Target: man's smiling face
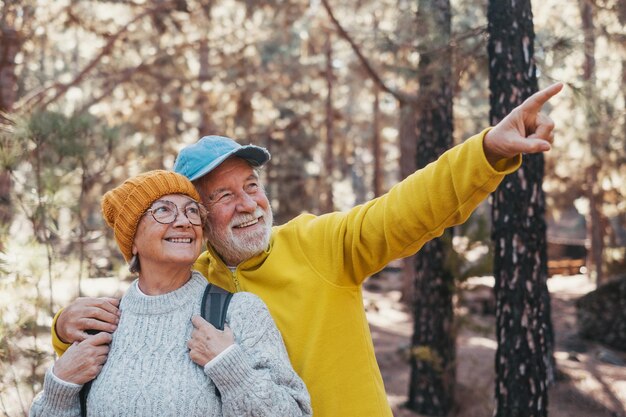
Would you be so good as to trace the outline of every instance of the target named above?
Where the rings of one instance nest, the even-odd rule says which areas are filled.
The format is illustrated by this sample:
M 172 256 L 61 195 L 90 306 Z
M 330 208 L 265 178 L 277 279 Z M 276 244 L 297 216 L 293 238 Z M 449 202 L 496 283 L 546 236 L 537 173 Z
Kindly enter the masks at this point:
M 209 243 L 229 266 L 234 266 L 265 250 L 269 243 L 273 218 L 269 202 L 256 172 L 245 160 L 237 157 L 231 157 L 224 162 L 196 183 L 208 213 L 206 237 Z

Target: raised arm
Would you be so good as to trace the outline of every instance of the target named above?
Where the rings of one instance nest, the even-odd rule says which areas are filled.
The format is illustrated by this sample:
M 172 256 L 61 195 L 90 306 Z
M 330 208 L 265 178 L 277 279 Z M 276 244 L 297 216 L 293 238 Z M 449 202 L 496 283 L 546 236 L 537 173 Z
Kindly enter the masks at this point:
M 318 217 L 303 215 L 288 224 L 298 235 L 299 251 L 318 269 L 320 279 L 329 280 L 338 285 L 361 285 L 364 279 L 382 268 L 392 260 L 414 254 L 428 241 L 441 235 L 446 228 L 465 222 L 474 209 L 497 188 L 504 176 L 513 172 L 521 165 L 521 153 L 535 153 L 549 150 L 554 126 L 550 118 L 540 113 L 542 106 L 562 89 L 562 84 L 555 84 L 531 96 L 494 127 L 470 138 L 446 152 L 436 161 L 417 171 L 396 185 L 383 196 L 358 206 L 346 212 L 332 213 Z

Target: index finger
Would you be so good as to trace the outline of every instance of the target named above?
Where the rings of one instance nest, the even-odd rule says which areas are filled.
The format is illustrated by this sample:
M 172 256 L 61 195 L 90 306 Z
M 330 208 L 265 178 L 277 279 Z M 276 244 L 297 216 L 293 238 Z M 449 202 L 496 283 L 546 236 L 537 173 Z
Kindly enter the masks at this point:
M 538 113 L 546 102 L 555 95 L 561 91 L 563 87 L 563 83 L 558 82 L 535 93 L 523 102 L 521 106 L 524 111 Z
M 110 313 L 116 315 L 120 314 L 118 309 L 120 300 L 115 298 L 104 297 L 100 297 L 95 299 L 92 305 L 93 307 L 97 307 Z
M 112 339 L 112 335 L 110 333 L 104 332 L 100 332 L 92 336 L 88 336 L 83 343 L 88 343 L 97 346 L 111 343 Z

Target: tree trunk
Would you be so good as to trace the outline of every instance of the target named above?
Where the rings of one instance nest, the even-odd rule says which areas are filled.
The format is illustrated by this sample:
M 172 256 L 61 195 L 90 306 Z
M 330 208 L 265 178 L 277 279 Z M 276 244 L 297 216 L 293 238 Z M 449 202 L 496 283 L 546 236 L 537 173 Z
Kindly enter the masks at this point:
M 596 39 L 593 16 L 593 7 L 587 0 L 579 0 L 579 4 L 584 40 L 584 52 L 585 60 L 583 66 L 583 76 L 585 97 L 589 100 L 586 109 L 586 120 L 588 131 L 589 155 L 591 159 L 586 174 L 586 189 L 589 202 L 589 210 L 586 216 L 587 230 L 587 235 L 590 246 L 588 252 L 587 265 L 590 275 L 598 285 L 604 281 L 603 268 L 603 254 L 604 250 L 602 204 L 603 198 L 599 178 L 602 157 L 600 153 L 602 139 L 599 137 L 600 123 L 595 107 L 597 94 L 595 85 L 596 77 L 595 49 Z
M 15 72 L 15 58 L 21 47 L 21 40 L 18 33 L 15 29 L 8 27 L 8 20 L 2 19 L 0 26 L 0 123 L 4 123 L 5 119 L 2 113 L 11 113 L 16 99 L 17 87 L 17 80 Z M 4 167 L 0 167 L 0 225 L 7 228 L 7 233 L 12 217 L 11 196 L 12 186 L 12 182 L 9 170 Z M 0 249 L 2 249 L 2 242 L 0 242 Z
M 554 375 L 553 336 L 550 313 L 550 299 L 547 287 L 547 254 L 545 214 L 545 198 L 542 188 L 544 165 L 543 154 L 524 156 L 522 167 L 516 172 L 506 177 L 494 194 L 492 212 L 493 224 L 495 292 L 496 300 L 496 327 L 498 346 L 496 354 L 495 417 L 532 417 L 547 416 L 547 388 Z M 536 68 L 534 58 L 534 32 L 530 0 L 490 0 L 488 8 L 488 27 L 489 35 L 488 50 L 490 66 L 490 121 L 493 126 L 526 98 L 537 90 Z
M 626 102 L 626 58 L 622 58 L 622 73 L 621 82 L 623 95 L 622 99 L 625 104 Z M 626 139 L 626 123 L 624 123 L 623 126 L 623 132 L 622 137 Z M 623 7 L 626 9 L 626 6 Z
M 199 65 L 198 78 L 199 88 L 196 103 L 199 113 L 199 119 L 198 128 L 200 137 L 213 133 L 213 127 L 210 116 L 210 103 L 208 97 L 209 91 L 204 84 L 211 80 L 209 57 L 210 53 L 208 35 L 204 35 L 199 41 L 198 56 Z M 212 2 L 207 2 L 202 5 L 203 13 L 206 20 L 205 27 L 211 27 L 212 23 Z
M 400 101 L 399 141 L 400 155 L 399 159 L 401 180 L 405 178 L 416 170 L 417 126 L 417 110 L 415 105 L 413 104 Z M 414 279 L 415 275 L 414 268 L 414 255 L 404 259 L 403 266 L 403 276 L 402 301 L 409 304 L 413 304 L 414 292 Z
M 422 414 L 442 417 L 449 413 L 454 403 L 455 366 L 455 336 L 452 298 L 454 291 L 454 277 L 446 263 L 446 258 L 451 248 L 451 230 L 447 230 L 442 237 L 427 243 L 415 256 L 414 328 L 411 350 L 411 370 L 408 407 Z M 453 141 L 452 88 L 452 57 L 449 45 L 451 33 L 451 12 L 449 0 L 420 0 L 417 18 L 418 24 L 425 31 L 421 37 L 421 45 L 427 45 L 428 51 L 421 52 L 418 72 L 419 86 L 416 165 L 418 169 L 437 159 L 443 152 L 451 147 Z
M 600 167 L 598 162 L 594 162 L 587 169 L 585 178 L 586 180 L 586 192 L 589 203 L 589 210 L 586 216 L 587 232 L 587 239 L 589 243 L 589 249 L 587 253 L 587 264 L 590 275 L 598 285 L 604 284 L 605 278 L 603 272 L 603 260 L 604 244 L 603 221 L 602 210 L 603 192 L 598 180 L 600 171 Z M 590 131 L 590 136 L 594 135 Z
M 170 117 L 167 104 L 166 104 L 163 99 L 164 92 L 168 86 L 163 84 L 163 88 L 160 91 L 156 93 L 157 95 L 154 112 L 158 116 L 159 122 L 155 124 L 155 137 L 157 144 L 157 159 L 150 161 L 149 165 L 150 169 L 161 169 L 165 166 L 166 148 L 168 140 L 171 136 L 168 129 L 169 117 Z
M 78 297 L 83 297 L 82 287 L 82 283 L 86 254 L 87 226 L 83 210 L 87 193 L 87 162 L 81 159 L 81 173 L 80 192 L 78 200 L 78 206 L 77 213 L 79 221 L 79 264 L 77 286 L 77 293 Z
M 373 150 L 374 169 L 373 178 L 373 188 L 375 197 L 379 197 L 384 193 L 383 189 L 384 185 L 383 156 L 380 132 L 380 106 L 379 102 L 380 90 L 378 86 L 374 86 L 374 93 L 373 112 L 373 120 L 372 124 L 373 136 L 372 146 Z
M 333 58 L 332 41 L 332 35 L 328 32 L 325 46 L 326 54 L 326 69 L 325 73 L 327 89 L 326 104 L 326 116 L 325 120 L 326 142 L 324 162 L 325 171 L 322 181 L 324 183 L 321 208 L 324 213 L 333 211 L 334 207 L 333 194 L 334 154 L 334 126 L 333 105 L 332 96 L 334 79 L 332 62 Z
M 201 137 L 212 133 L 212 125 L 210 117 L 210 105 L 208 97 L 209 91 L 205 91 L 205 82 L 208 82 L 211 78 L 209 71 L 209 52 L 210 54 L 208 39 L 204 38 L 199 41 L 198 57 L 199 59 L 199 71 L 198 76 L 199 90 L 196 102 L 199 113 L 199 121 L 198 125 L 199 133 Z
M 284 115 L 284 120 L 287 127 L 283 130 L 273 132 L 268 139 L 268 147 L 272 154 L 272 159 L 264 170 L 267 181 L 267 194 L 271 196 L 274 212 L 274 224 L 282 224 L 292 219 L 306 210 L 311 210 L 319 200 L 318 187 L 313 185 L 308 173 L 302 167 L 312 160 L 312 149 L 318 142 L 318 137 L 309 134 L 296 113 Z
M 6 26 L 6 21 L 0 27 L 0 111 L 6 112 L 11 111 L 16 99 L 17 87 L 17 78 L 15 72 L 15 59 L 21 47 L 21 40 L 18 33 L 15 29 Z

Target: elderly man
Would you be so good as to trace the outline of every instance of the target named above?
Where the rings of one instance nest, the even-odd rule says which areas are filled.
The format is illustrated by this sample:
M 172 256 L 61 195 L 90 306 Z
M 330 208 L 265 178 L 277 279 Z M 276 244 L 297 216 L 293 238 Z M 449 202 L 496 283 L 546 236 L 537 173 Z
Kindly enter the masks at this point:
M 193 181 L 208 211 L 207 251 L 198 258 L 195 268 L 212 282 L 231 291 L 248 291 L 262 297 L 283 335 L 294 368 L 306 383 L 311 395 L 314 415 L 324 417 L 370 416 L 391 416 L 362 303 L 362 284 L 367 277 L 381 269 L 392 260 L 414 254 L 429 240 L 442 234 L 445 228 L 464 222 L 479 203 L 494 191 L 505 175 L 515 171 L 521 163 L 521 154 L 548 151 L 553 138 L 553 122 L 547 117 L 539 113 L 543 105 L 563 87 L 556 84 L 533 95 L 498 124 L 446 152 L 438 160 L 394 186 L 387 194 L 345 212 L 336 212 L 318 216 L 303 214 L 283 225 L 272 227 L 272 214 L 269 202 L 255 170 L 269 160 L 269 154 L 265 149 L 250 145 L 241 146 L 226 137 L 208 136 L 182 150 L 176 161 L 175 170 Z M 79 299 L 57 315 L 53 329 L 54 343 L 59 353 L 66 345 L 62 341 L 82 340 L 89 328 L 111 332 L 115 330 L 117 319 L 117 301 L 112 299 Z M 218 344 L 223 335 L 207 323 L 201 336 Z

